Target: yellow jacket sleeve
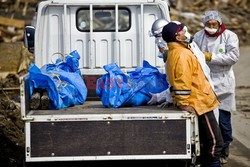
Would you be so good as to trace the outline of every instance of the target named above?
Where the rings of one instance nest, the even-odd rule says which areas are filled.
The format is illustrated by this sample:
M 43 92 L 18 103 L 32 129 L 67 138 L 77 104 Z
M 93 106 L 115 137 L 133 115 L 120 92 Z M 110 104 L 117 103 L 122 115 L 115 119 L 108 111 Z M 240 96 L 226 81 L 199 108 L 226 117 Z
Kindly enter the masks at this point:
M 173 73 L 174 71 L 174 81 L 172 87 L 173 85 L 173 92 L 174 96 L 173 99 L 175 106 L 187 105 L 188 107 L 189 103 L 187 99 L 188 98 L 189 98 L 191 91 L 192 78 L 192 74 L 193 68 L 191 59 L 189 55 L 184 54 L 180 54 L 180 55 L 176 61 L 175 67 Z

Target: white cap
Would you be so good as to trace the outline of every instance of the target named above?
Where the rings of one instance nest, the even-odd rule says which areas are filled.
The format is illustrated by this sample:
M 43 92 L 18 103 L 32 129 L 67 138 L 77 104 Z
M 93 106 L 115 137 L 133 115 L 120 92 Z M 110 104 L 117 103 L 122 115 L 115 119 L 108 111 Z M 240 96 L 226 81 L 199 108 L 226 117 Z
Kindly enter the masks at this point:
M 222 18 L 221 15 L 218 11 L 212 10 L 208 11 L 206 11 L 203 19 L 203 23 L 205 26 L 205 23 L 211 20 L 215 20 L 218 21 L 221 26 L 222 22 Z

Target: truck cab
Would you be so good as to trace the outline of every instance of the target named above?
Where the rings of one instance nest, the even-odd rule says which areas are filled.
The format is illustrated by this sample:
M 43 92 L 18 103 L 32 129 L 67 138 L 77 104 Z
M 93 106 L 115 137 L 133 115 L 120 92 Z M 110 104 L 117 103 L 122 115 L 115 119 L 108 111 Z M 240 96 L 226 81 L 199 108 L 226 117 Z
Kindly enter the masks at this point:
M 158 0 L 52 0 L 39 2 L 35 27 L 26 27 L 26 47 L 35 54 L 35 64 L 39 67 L 49 63 L 53 63 L 59 56 L 66 55 L 76 49 L 80 55 L 79 68 L 88 89 L 88 100 L 82 105 L 59 110 L 29 110 L 29 79 L 28 75 L 21 77 L 21 107 L 22 117 L 25 122 L 25 150 L 26 162 L 78 161 L 99 160 L 127 160 L 150 159 L 184 159 L 192 162 L 200 153 L 197 116 L 174 108 L 163 109 L 156 106 L 124 107 L 116 109 L 104 108 L 95 93 L 95 83 L 100 76 L 106 73 L 102 67 L 107 64 L 116 63 L 124 73 L 142 65 L 143 60 L 147 60 L 152 65 L 158 68 L 161 72 L 165 72 L 164 62 L 157 57 L 158 49 L 154 42 L 156 40 L 148 35 L 154 21 L 158 19 L 163 18 L 170 21 L 168 1 Z

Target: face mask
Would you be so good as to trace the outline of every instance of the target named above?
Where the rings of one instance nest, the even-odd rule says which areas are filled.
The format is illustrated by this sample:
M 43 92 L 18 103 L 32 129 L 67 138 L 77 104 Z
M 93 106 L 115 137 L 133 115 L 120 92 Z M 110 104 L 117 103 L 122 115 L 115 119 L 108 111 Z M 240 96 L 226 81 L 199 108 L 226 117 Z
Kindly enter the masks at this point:
M 211 34 L 211 35 L 216 33 L 217 31 L 217 29 L 206 27 L 205 26 L 205 30 L 210 34 Z
M 163 37 L 159 37 L 155 39 L 155 44 L 160 48 L 164 48 L 162 49 L 166 50 L 167 44 L 162 38 Z
M 159 49 L 164 49 L 164 51 L 167 50 L 167 43 L 161 38 L 163 37 L 157 37 L 155 40 L 155 44 L 157 45 Z M 163 59 L 166 60 L 166 54 L 164 54 L 160 52 L 158 53 L 158 57 Z
M 187 30 L 186 31 L 184 35 L 186 37 L 185 42 L 190 43 L 191 43 L 193 39 L 194 38 L 190 36 L 192 35 L 188 32 L 186 25 L 183 29 Z

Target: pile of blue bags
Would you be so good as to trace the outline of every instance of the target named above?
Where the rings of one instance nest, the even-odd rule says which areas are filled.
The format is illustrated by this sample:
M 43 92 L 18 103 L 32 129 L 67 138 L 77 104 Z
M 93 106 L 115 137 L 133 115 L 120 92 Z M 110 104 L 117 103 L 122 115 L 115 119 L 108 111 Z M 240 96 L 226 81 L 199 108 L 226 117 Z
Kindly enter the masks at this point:
M 39 69 L 36 65 L 32 64 L 29 69 L 30 87 L 30 97 L 33 93 L 34 89 L 45 89 L 48 93 L 49 98 L 50 100 L 49 109 L 58 109 L 65 108 L 71 106 L 83 104 L 85 102 L 87 95 L 87 89 L 85 84 L 82 78 L 80 71 L 78 67 L 79 63 L 80 56 L 76 50 L 71 52 L 68 56 L 66 56 L 64 61 L 59 58 L 55 64 L 47 64 Z
M 102 104 L 106 107 L 110 107 L 117 108 L 123 106 L 137 106 L 146 104 L 151 98 L 150 93 L 160 93 L 168 88 L 168 84 L 166 80 L 166 74 L 161 74 L 157 68 L 150 65 L 147 61 L 143 61 L 143 67 L 139 67 L 134 71 L 128 72 L 128 75 L 125 75 L 116 64 L 105 65 L 104 68 L 107 72 L 107 73 L 97 80 L 96 88 L 96 92 L 99 97 L 101 97 Z
M 150 65 L 147 61 L 143 61 L 143 67 L 138 67 L 133 71 L 124 74 L 119 67 L 114 63 L 103 66 L 107 73 L 97 80 L 96 87 L 96 92 L 99 97 L 101 97 L 102 104 L 106 107 L 110 107 L 117 108 L 123 106 L 136 106 L 145 105 L 151 98 L 151 93 L 160 93 L 168 88 L 168 84 L 166 80 L 166 74 L 160 73 L 158 69 Z M 58 57 L 55 64 L 47 64 L 39 69 L 36 65 L 32 64 L 29 69 L 30 87 L 30 95 L 31 97 L 35 89 L 42 89 L 47 91 L 50 100 L 49 109 L 58 109 L 65 108 L 76 105 L 80 105 L 85 102 L 87 95 L 87 89 L 80 72 L 79 68 L 79 61 L 80 57 L 77 51 L 75 50 L 65 57 L 65 61 Z

